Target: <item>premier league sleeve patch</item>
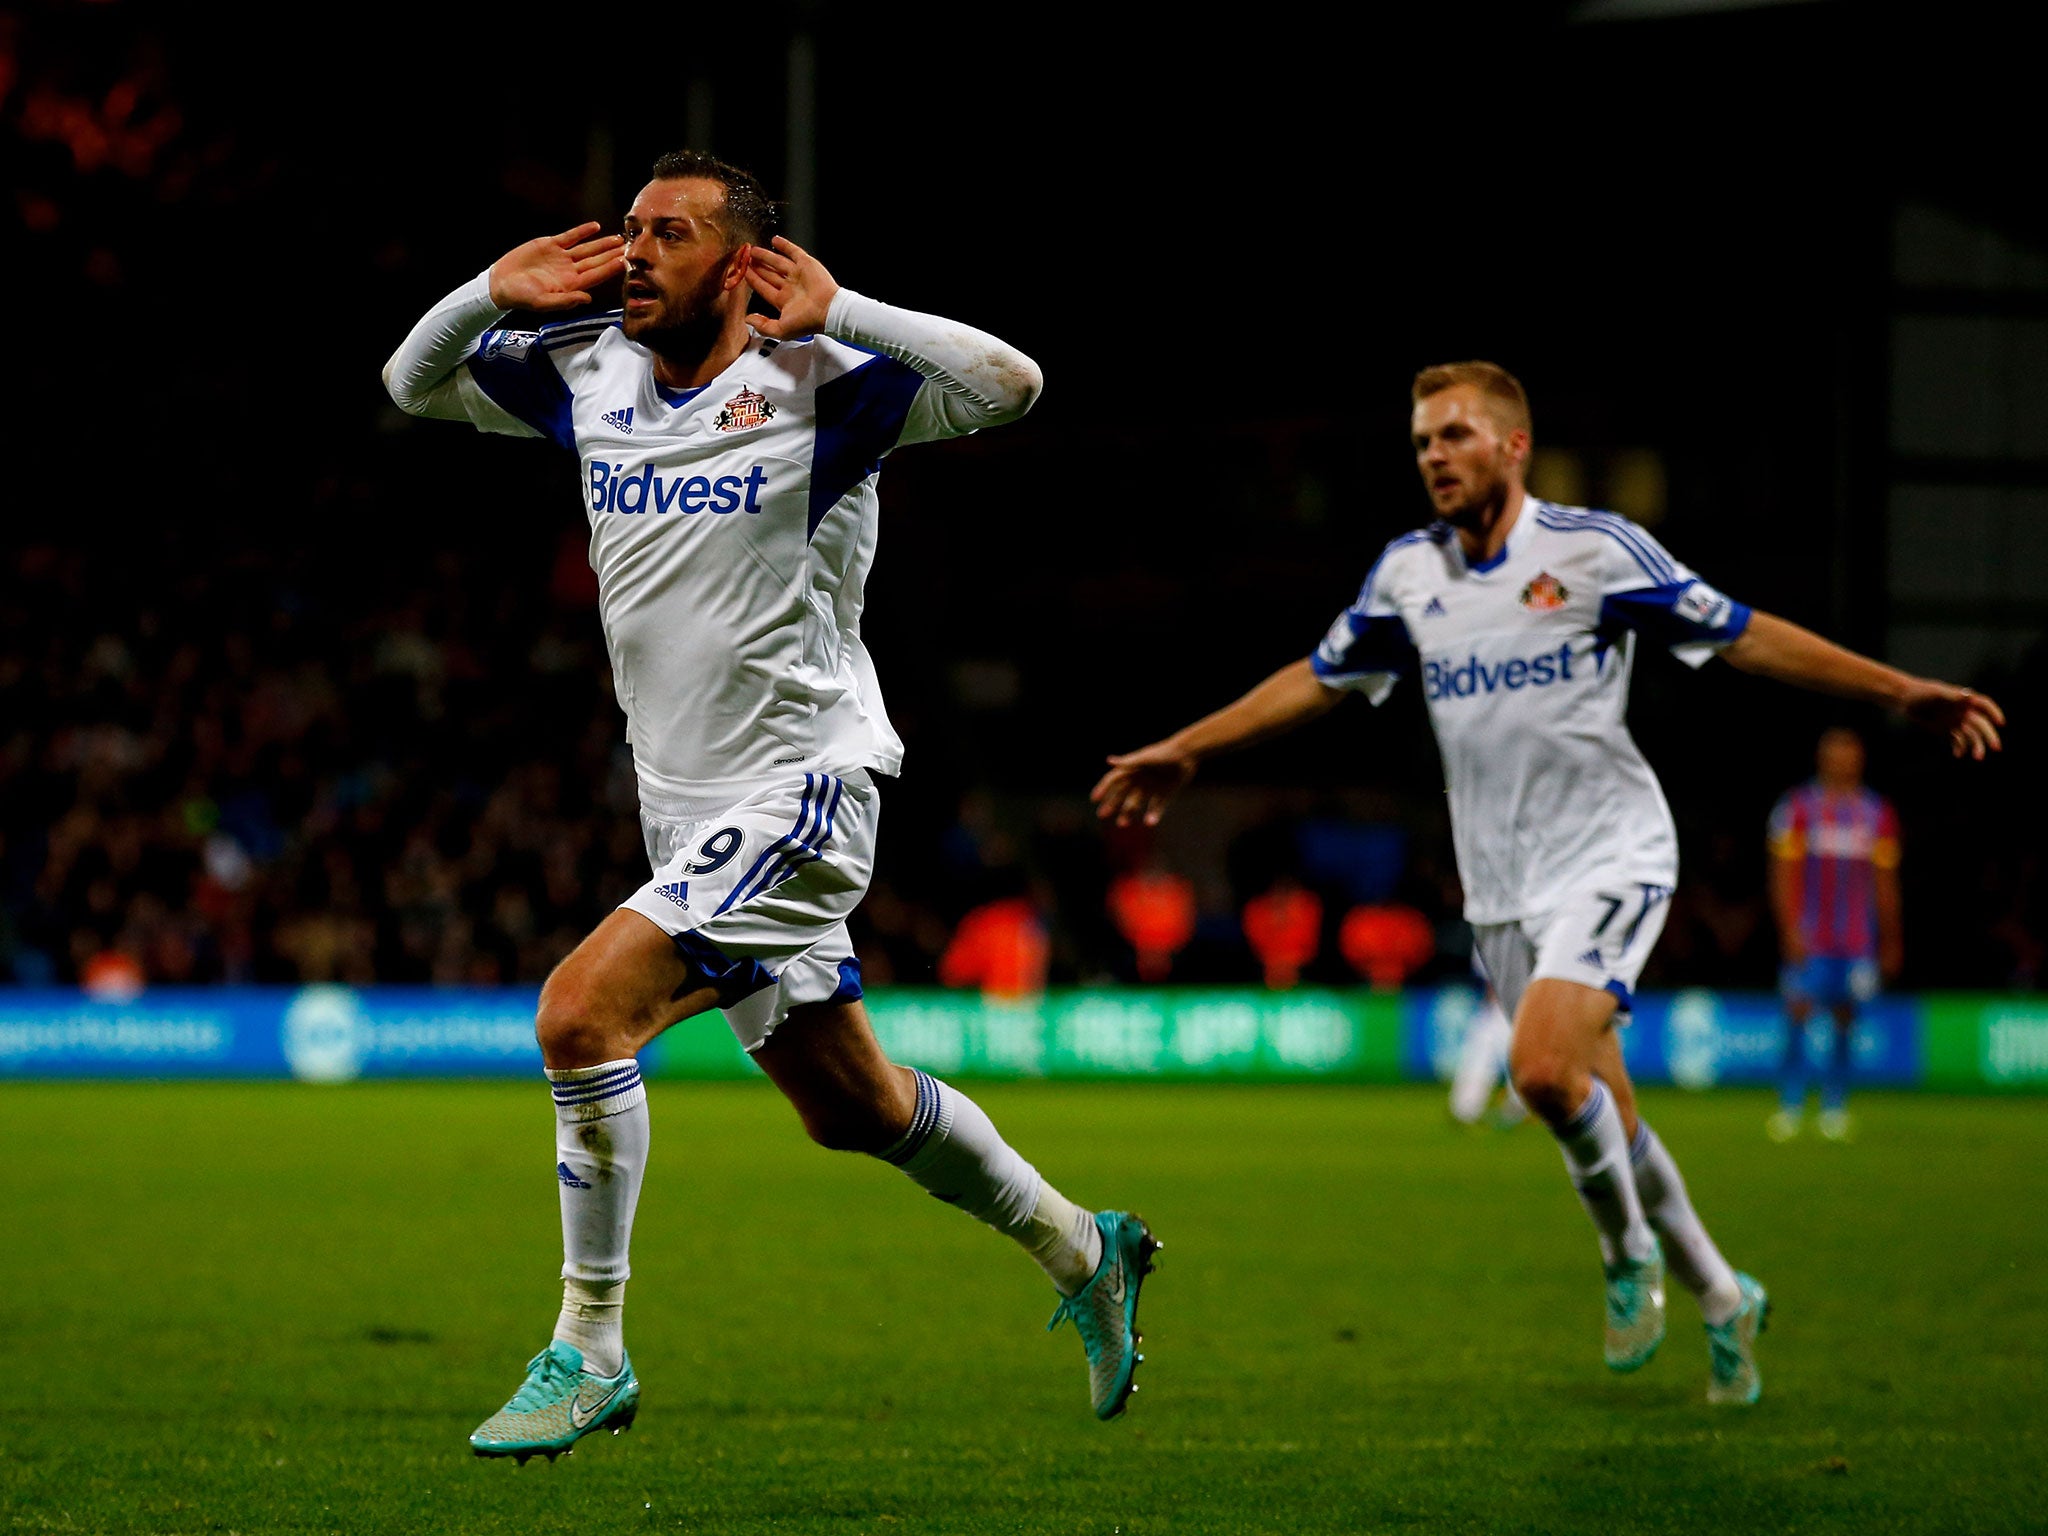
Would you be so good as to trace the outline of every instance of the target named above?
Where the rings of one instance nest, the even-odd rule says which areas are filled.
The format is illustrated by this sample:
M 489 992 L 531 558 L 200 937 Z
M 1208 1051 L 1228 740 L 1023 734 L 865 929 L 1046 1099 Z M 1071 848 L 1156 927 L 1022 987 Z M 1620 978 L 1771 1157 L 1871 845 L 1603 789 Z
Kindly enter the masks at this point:
M 1325 636 L 1320 649 L 1321 656 L 1333 667 L 1341 665 L 1354 637 L 1354 632 L 1349 611 L 1338 615 Z
M 1703 629 L 1717 632 L 1725 627 L 1734 610 L 1734 601 L 1702 581 L 1695 579 L 1683 589 L 1674 605 L 1674 611 L 1678 617 Z
M 538 332 L 528 331 L 494 330 L 486 333 L 476 354 L 479 360 L 505 359 L 523 362 L 539 338 Z

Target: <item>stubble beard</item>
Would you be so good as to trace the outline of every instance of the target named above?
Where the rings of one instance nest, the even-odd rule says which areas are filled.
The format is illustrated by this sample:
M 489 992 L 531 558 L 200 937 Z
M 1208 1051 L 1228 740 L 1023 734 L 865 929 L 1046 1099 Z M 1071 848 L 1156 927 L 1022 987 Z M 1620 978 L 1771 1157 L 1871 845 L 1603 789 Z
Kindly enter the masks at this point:
M 1508 488 L 1506 476 L 1496 475 L 1474 489 L 1467 499 L 1456 506 L 1440 514 L 1443 520 L 1458 528 L 1482 535 L 1491 527 L 1505 507 Z
M 703 363 L 715 347 L 724 328 L 724 318 L 717 306 L 723 282 L 723 264 L 709 271 L 694 290 L 663 306 L 668 317 L 641 324 L 636 330 L 630 323 L 623 327 L 628 338 L 688 373 Z

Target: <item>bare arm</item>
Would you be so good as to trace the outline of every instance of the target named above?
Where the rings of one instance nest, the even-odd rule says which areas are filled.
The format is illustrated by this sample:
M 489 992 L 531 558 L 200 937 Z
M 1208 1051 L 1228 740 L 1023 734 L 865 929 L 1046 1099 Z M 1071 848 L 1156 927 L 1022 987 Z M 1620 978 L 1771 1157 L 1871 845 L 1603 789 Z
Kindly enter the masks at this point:
M 1743 633 L 1720 654 L 1741 670 L 1808 689 L 1875 704 L 1900 712 L 1916 724 L 1949 736 L 1954 755 L 1981 759 L 2002 746 L 1998 728 L 2006 722 L 2001 709 L 1988 697 L 1951 684 L 1916 677 L 1841 647 L 1806 629 L 1757 609 Z
M 1124 827 L 1139 819 L 1147 826 L 1159 823 L 1168 800 L 1192 779 L 1201 761 L 1218 753 L 1243 747 L 1294 728 L 1328 712 L 1342 697 L 1342 691 L 1325 686 L 1314 674 L 1310 658 L 1305 657 L 1275 672 L 1239 699 L 1157 743 L 1107 759 L 1111 766 L 1090 794 L 1100 816 Z

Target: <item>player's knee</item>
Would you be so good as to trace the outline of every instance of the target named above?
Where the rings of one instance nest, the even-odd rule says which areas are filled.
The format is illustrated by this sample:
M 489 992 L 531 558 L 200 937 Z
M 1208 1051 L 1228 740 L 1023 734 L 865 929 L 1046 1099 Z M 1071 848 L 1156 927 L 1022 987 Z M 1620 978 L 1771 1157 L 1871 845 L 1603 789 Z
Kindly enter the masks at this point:
M 1569 1119 L 1579 1106 L 1575 1092 L 1577 1076 L 1570 1061 L 1560 1053 L 1545 1050 L 1518 1052 L 1511 1058 L 1510 1071 L 1515 1090 L 1533 1112 L 1548 1123 L 1559 1124 Z
M 556 1068 L 593 1065 L 614 1059 L 619 1051 L 617 1022 L 607 1017 L 594 991 L 566 968 L 558 969 L 543 988 L 536 1016 L 536 1034 L 545 1063 Z

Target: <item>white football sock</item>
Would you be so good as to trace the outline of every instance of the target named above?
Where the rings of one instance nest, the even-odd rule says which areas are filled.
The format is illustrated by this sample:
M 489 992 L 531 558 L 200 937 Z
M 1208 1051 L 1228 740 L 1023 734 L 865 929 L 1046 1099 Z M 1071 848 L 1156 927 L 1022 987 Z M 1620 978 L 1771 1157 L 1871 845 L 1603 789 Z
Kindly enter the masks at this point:
M 557 1166 L 564 1244 L 564 1303 L 554 1336 L 583 1350 L 587 1369 L 604 1376 L 616 1375 L 623 1361 L 622 1310 L 623 1283 L 631 1273 L 628 1258 L 631 1229 L 647 1158 L 650 1122 L 638 1063 L 628 1058 L 585 1068 L 549 1070 L 557 1119 Z
M 893 1164 L 935 1197 L 958 1207 L 1018 1242 L 1064 1294 L 1072 1295 L 1088 1283 L 1101 1259 L 1101 1239 L 1092 1214 L 1071 1204 L 1003 1140 L 985 1113 L 964 1093 L 922 1072 L 915 1072 L 917 1099 L 911 1126 L 900 1140 L 875 1155 Z
M 554 1339 L 574 1345 L 583 1355 L 586 1369 L 600 1376 L 617 1376 L 624 1357 L 622 1316 L 625 1282 L 595 1283 L 565 1277 L 563 1303 L 553 1335 Z
M 1603 1262 L 1611 1267 L 1625 1258 L 1638 1263 L 1651 1257 L 1656 1239 L 1647 1222 L 1635 1184 L 1621 1117 L 1606 1086 L 1595 1078 L 1590 1095 L 1564 1128 L 1554 1131 L 1573 1182 L 1599 1236 Z
M 1709 1235 L 1693 1208 L 1677 1165 L 1652 1129 L 1639 1118 L 1637 1133 L 1630 1150 L 1637 1188 L 1648 1219 L 1662 1237 L 1670 1272 L 1698 1298 L 1704 1319 L 1710 1324 L 1722 1324 L 1740 1308 L 1743 1298 L 1734 1272 Z

